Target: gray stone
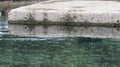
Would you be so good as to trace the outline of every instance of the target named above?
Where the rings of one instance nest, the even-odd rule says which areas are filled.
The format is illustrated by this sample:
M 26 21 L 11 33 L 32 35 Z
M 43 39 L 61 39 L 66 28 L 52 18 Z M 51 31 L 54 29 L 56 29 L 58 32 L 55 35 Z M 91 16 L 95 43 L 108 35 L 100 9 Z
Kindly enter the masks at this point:
M 23 36 L 30 36 L 47 37 L 77 37 L 81 36 L 84 37 L 89 37 L 108 38 L 119 38 L 120 40 L 120 33 L 119 29 L 120 25 L 120 2 L 114 1 L 85 1 L 73 0 L 71 1 L 48 1 L 42 2 L 35 4 L 18 8 L 16 9 L 11 10 L 8 15 L 9 25 L 9 29 L 12 34 Z

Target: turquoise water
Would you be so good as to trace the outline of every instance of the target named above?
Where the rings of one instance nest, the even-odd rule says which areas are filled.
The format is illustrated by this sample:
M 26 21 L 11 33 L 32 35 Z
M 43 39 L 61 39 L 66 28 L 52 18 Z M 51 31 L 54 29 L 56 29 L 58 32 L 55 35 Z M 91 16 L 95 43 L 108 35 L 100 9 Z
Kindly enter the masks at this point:
M 0 67 L 120 67 L 120 40 L 110 39 L 99 39 L 91 38 L 75 37 L 69 38 L 71 37 L 65 38 L 40 38 L 44 40 L 40 40 L 5 40 L 4 38 L 9 37 L 10 39 L 10 36 L 3 36 L 3 39 L 1 40 L 0 41 Z M 6 20 L 4 21 L 2 21 L 2 23 L 6 22 Z

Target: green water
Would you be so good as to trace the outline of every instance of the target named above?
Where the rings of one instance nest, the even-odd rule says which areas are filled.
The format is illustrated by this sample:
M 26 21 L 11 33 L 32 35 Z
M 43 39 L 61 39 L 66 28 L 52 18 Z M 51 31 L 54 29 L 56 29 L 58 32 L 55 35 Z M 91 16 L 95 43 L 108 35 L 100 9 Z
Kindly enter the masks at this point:
M 82 38 L 62 38 L 61 40 L 53 39 L 38 41 L 23 41 L 1 40 L 0 43 L 0 67 L 120 67 L 120 47 L 120 42 L 119 40 L 105 39 L 100 39 Z

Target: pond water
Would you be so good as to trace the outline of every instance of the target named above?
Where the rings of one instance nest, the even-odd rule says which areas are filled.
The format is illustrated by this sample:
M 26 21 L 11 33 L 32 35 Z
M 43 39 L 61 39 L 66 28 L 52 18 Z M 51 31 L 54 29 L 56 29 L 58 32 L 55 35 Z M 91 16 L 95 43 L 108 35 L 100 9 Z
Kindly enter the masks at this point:
M 25 39 L 23 37 L 23 40 L 19 39 L 11 39 L 7 40 L 5 39 L 6 37 L 9 38 L 13 37 L 18 38 L 15 36 L 2 36 L 3 39 L 0 40 L 0 67 L 120 67 L 120 40 L 110 39 L 89 38 L 79 37 L 75 37 L 57 38 L 39 38 L 35 40 Z M 8 28 L 7 21 L 5 18 L 4 20 L 0 20 L 0 23 L 2 23 L 0 26 L 0 30 L 4 29 L 2 24 L 5 24 L 4 27 L 5 28 L 7 29 Z M 4 34 L 4 31 L 1 31 L 1 34 Z M 2 17 L 1 19 L 3 19 Z

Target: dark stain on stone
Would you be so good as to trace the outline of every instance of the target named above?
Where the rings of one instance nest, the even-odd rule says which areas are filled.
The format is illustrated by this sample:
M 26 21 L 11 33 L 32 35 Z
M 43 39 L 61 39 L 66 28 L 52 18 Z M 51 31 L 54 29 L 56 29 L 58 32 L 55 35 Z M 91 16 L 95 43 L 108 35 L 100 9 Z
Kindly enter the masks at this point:
M 33 21 L 35 20 L 33 16 L 31 15 L 33 14 L 28 15 L 31 17 L 29 18 L 32 22 Z
M 25 28 L 26 29 L 27 29 L 26 25 Z
M 44 12 L 43 21 L 41 22 L 43 26 L 43 32 L 46 36 L 48 32 L 48 27 L 52 25 L 50 25 L 51 23 L 47 18 L 47 12 Z
M 44 13 L 44 17 L 47 17 L 47 13 L 45 11 Z
M 84 31 L 84 29 L 81 29 L 81 31 Z
M 69 13 L 69 12 L 63 15 L 65 16 L 61 18 L 64 22 L 69 22 L 67 23 L 73 22 L 75 22 L 73 21 L 77 18 L 74 14 L 72 17 Z
M 34 29 L 35 27 L 35 25 L 27 25 L 27 27 L 24 27 L 27 29 L 28 28 L 31 33 Z
M 48 32 L 48 25 L 44 25 L 43 27 L 43 31 L 46 36 Z
M 97 30 L 100 30 L 101 27 L 98 27 Z
M 69 15 L 71 14 L 68 13 L 64 14 L 64 16 L 60 19 L 64 22 L 64 26 L 70 26 L 71 24 L 75 24 L 74 21 L 77 17 L 75 15 L 71 16 Z
M 44 17 L 43 22 L 48 22 L 47 15 L 46 11 L 45 13 L 44 11 L 44 15 L 43 19 Z
M 68 34 L 75 33 L 78 31 L 75 29 L 75 26 L 62 26 L 64 27 L 60 27 L 60 30 L 66 31 L 64 32 Z
M 68 13 L 66 13 L 63 18 L 61 18 L 64 22 L 64 29 L 66 32 L 66 33 L 70 34 L 71 32 L 75 32 L 77 30 L 74 30 L 74 26 L 70 26 L 70 25 L 75 23 L 73 23 L 74 21 L 77 17 L 74 15 L 75 16 L 70 16 L 70 14 Z
M 71 19 L 69 18 L 71 18 L 69 14 L 67 13 L 66 13 L 63 18 L 61 18 L 64 22 L 65 20 L 65 23 L 62 29 L 60 29 L 65 31 L 65 33 L 70 33 L 70 29 L 69 24 L 71 21 Z
M 28 15 L 28 19 L 27 16 L 25 18 L 26 20 L 32 22 L 30 21 L 35 21 L 35 20 L 31 13 Z
M 74 15 L 73 18 L 74 19 L 78 18 Z
M 74 29 L 70 26 L 65 26 L 66 33 L 70 34 L 70 32 Z
M 93 20 L 95 18 L 93 17 L 90 19 Z
M 118 20 L 117 20 L 118 24 L 120 21 Z
M 73 27 L 73 31 L 75 34 L 78 30 Z
M 25 20 L 27 20 L 27 17 L 25 17 Z
M 65 20 L 63 21 L 70 22 L 71 22 L 73 18 L 71 17 L 69 13 L 67 13 L 65 14 L 63 19 Z
M 120 31 L 120 29 L 118 28 L 115 29 L 118 31 Z
M 94 33 L 93 29 L 91 29 L 91 32 Z

